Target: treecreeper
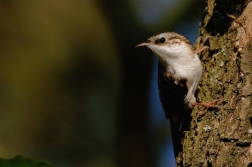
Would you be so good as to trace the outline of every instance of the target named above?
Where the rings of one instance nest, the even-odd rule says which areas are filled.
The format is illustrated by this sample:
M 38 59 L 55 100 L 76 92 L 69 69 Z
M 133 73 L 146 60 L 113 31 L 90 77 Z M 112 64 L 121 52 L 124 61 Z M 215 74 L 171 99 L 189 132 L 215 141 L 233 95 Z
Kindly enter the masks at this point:
M 165 32 L 151 37 L 145 42 L 139 44 L 135 47 L 145 46 L 152 50 L 154 54 L 158 57 L 159 61 L 158 66 L 158 81 L 159 97 L 167 119 L 170 119 L 170 123 L 172 140 L 174 151 L 175 156 L 177 157 L 178 153 L 182 151 L 182 146 L 181 137 L 184 130 L 189 128 L 189 124 L 190 114 L 193 107 L 197 105 L 207 107 L 213 106 L 213 103 L 202 103 L 196 102 L 195 94 L 201 78 L 202 76 L 202 66 L 198 54 L 209 47 L 203 45 L 209 37 L 205 38 L 201 44 L 199 38 L 197 41 L 197 46 L 195 50 L 193 46 L 184 36 L 174 32 Z

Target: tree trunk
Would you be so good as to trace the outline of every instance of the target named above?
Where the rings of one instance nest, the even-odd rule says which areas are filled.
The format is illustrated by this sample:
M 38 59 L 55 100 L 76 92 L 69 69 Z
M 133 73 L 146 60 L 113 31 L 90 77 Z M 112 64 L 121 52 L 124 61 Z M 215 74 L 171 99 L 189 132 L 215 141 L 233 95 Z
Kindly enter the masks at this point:
M 204 51 L 200 57 L 204 70 L 199 90 L 197 97 L 199 102 L 207 102 L 219 99 L 218 105 L 220 109 L 216 109 L 195 107 L 192 113 L 192 118 L 190 131 L 185 132 L 183 143 L 183 152 L 177 158 L 177 166 L 211 166 L 218 167 L 222 166 L 229 167 L 243 167 L 252 165 L 252 130 L 251 126 L 252 122 L 252 105 L 251 101 L 252 89 L 252 42 L 251 38 L 252 32 L 252 2 L 240 0 L 233 1 L 221 0 L 208 0 L 205 15 L 200 29 L 200 33 L 203 39 L 207 36 L 211 36 L 208 43 L 205 44 L 209 46 L 209 51 Z

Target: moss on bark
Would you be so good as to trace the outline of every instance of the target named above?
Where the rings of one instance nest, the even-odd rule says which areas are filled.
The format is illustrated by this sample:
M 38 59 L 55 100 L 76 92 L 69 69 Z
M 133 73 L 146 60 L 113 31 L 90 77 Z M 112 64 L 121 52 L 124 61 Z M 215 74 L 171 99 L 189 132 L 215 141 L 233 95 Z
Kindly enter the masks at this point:
M 192 114 L 193 118 L 191 122 L 190 131 L 186 132 L 183 142 L 184 147 L 183 152 L 177 159 L 177 166 L 226 166 L 231 167 L 248 166 L 252 160 L 252 148 L 250 148 L 252 137 L 251 121 L 252 111 L 251 101 L 252 87 L 252 43 L 251 39 L 252 31 L 252 18 L 250 18 L 252 13 L 252 3 L 245 4 L 243 1 L 238 1 L 234 4 L 220 0 L 208 0 L 204 18 L 200 30 L 200 35 L 204 37 L 210 34 L 209 44 L 210 48 L 208 51 L 204 51 L 200 57 L 203 65 L 204 71 L 199 88 L 199 92 L 197 97 L 200 102 L 206 102 L 221 99 L 218 103 L 219 109 L 194 108 Z M 203 112 L 201 111 L 206 110 L 205 114 L 199 116 L 199 112 Z

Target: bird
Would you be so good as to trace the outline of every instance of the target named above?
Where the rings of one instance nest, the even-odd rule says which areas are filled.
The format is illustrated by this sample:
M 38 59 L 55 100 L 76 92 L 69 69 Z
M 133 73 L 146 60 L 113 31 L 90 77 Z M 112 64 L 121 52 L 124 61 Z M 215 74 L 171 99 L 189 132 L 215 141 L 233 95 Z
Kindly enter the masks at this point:
M 182 146 L 181 137 L 185 129 L 189 127 L 188 119 L 190 116 L 190 112 L 186 112 L 192 110 L 193 106 L 197 105 L 195 94 L 201 78 L 202 76 L 202 65 L 198 55 L 199 53 L 208 48 L 208 46 L 204 46 L 204 44 L 208 38 L 203 41 L 203 45 L 198 44 L 196 50 L 186 37 L 177 33 L 173 32 L 165 32 L 148 38 L 147 42 L 140 43 L 135 47 L 140 47 L 145 46 L 152 50 L 159 60 L 158 65 L 158 82 L 159 96 L 166 118 L 170 120 L 170 124 L 172 140 L 174 151 L 175 157 L 177 157 L 178 153 L 182 151 Z M 186 122 L 188 123 L 181 123 Z

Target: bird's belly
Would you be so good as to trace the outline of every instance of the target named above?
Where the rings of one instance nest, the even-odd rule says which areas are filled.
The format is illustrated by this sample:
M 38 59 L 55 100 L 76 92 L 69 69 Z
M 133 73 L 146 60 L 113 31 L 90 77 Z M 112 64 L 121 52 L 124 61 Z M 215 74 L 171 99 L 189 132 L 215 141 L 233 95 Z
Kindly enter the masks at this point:
M 167 73 L 172 75 L 174 79 L 178 80 L 185 79 L 189 76 L 191 75 L 192 69 L 188 68 L 184 68 L 180 66 L 171 66 L 167 69 Z

